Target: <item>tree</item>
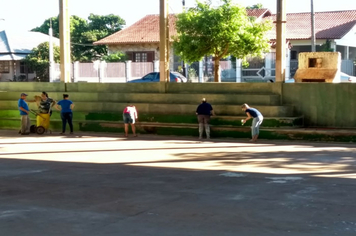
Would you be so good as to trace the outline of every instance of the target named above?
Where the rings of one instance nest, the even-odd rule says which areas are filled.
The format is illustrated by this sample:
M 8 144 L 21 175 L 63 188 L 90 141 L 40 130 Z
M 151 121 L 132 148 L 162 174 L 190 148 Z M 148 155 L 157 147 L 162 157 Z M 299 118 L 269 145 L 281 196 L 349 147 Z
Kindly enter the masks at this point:
M 246 9 L 263 9 L 263 5 L 260 3 L 250 6 L 246 7 Z
M 222 0 L 223 4 L 215 8 L 211 7 L 211 1 L 203 3 L 197 1 L 197 6 L 188 10 L 178 15 L 176 23 L 177 35 L 174 39 L 174 48 L 176 53 L 184 60 L 189 62 L 200 61 L 204 55 L 213 55 L 214 64 L 214 82 L 220 82 L 220 67 L 219 63 L 220 59 L 225 58 L 230 55 L 234 56 L 238 58 L 245 59 L 247 55 L 256 56 L 260 56 L 269 50 L 269 39 L 265 36 L 267 31 L 271 29 L 271 24 L 268 22 L 257 22 L 247 16 L 245 8 L 239 5 L 233 4 L 231 0 Z
M 127 60 L 127 55 L 125 53 L 121 52 L 117 52 L 115 53 L 103 56 L 101 59 L 102 60 L 106 62 L 123 62 Z
M 72 60 L 77 61 L 86 62 L 90 61 L 94 61 L 98 59 L 107 54 L 107 47 L 104 45 L 93 46 L 93 42 L 97 41 L 109 35 L 122 29 L 123 25 L 125 25 L 125 21 L 118 16 L 112 14 L 104 16 L 90 14 L 87 20 L 81 18 L 77 16 L 71 16 L 70 21 L 71 48 Z M 47 34 L 50 26 L 50 21 L 52 21 L 53 32 L 53 36 L 59 37 L 59 21 L 58 17 L 53 17 L 44 21 L 42 25 L 31 30 L 33 31 L 40 32 Z
M 45 42 L 40 44 L 35 48 L 31 50 L 33 51 L 29 54 L 28 54 L 24 60 L 26 65 L 34 71 L 36 72 L 37 77 L 39 77 L 41 82 L 42 81 L 49 81 L 49 68 L 50 64 L 49 55 L 49 42 Z M 60 59 L 60 48 L 57 46 L 55 44 L 53 48 L 54 62 L 59 63 Z

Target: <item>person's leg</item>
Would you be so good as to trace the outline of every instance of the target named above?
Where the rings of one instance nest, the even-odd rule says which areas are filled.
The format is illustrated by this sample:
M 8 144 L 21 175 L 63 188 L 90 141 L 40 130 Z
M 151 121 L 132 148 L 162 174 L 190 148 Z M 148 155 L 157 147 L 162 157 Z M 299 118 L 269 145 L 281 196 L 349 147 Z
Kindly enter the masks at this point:
M 207 138 L 208 139 L 210 139 L 210 125 L 209 127 L 210 116 L 206 115 L 204 117 L 204 122 L 205 130 Z
M 27 117 L 27 121 L 26 132 L 30 132 L 30 129 L 31 123 L 29 115 L 25 116 Z
M 203 139 L 202 138 L 204 126 L 204 120 L 203 115 L 198 115 L 199 131 L 199 139 Z
M 68 113 L 67 114 L 67 118 L 70 129 L 70 133 L 73 133 L 73 123 L 72 122 L 73 118 L 73 114 L 74 113 L 70 112 Z
M 128 135 L 128 128 L 129 124 L 127 123 L 124 124 L 125 134 L 126 138 Z
M 21 134 L 22 134 L 26 133 L 27 123 L 27 116 L 25 115 L 21 115 Z
M 254 139 L 257 132 L 256 125 L 258 120 L 256 119 L 258 118 L 253 118 L 252 124 L 251 127 L 251 135 L 252 137 L 250 141 L 255 141 L 255 139 Z
M 66 118 L 65 113 L 61 113 L 62 125 L 62 133 L 60 134 L 64 134 L 66 129 Z
M 253 141 L 257 141 L 259 134 L 259 128 L 261 125 L 263 121 L 263 117 L 258 117 L 256 118 L 257 120 L 255 128 L 255 134 L 253 138 Z
M 135 124 L 133 123 L 131 123 L 131 128 L 134 136 L 136 136 L 136 131 Z

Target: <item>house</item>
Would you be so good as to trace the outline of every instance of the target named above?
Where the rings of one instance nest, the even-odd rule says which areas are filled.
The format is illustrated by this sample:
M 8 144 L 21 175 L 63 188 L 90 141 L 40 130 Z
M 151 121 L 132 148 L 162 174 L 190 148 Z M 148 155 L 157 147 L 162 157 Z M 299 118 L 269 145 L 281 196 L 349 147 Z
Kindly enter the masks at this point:
M 49 41 L 49 36 L 42 33 L 36 32 L 11 32 L 7 30 L 2 30 L 0 33 L 0 81 L 11 81 L 15 77 L 18 79 L 32 80 L 35 76 L 35 73 L 28 68 L 22 60 L 29 54 L 31 53 L 33 48 L 37 47 L 41 43 Z M 54 38 L 54 43 L 59 46 L 59 39 Z
M 340 51 L 343 56 L 343 66 L 342 71 L 349 74 L 354 74 L 353 60 L 356 60 L 356 10 L 348 10 L 344 11 L 320 12 L 315 13 L 315 26 L 317 50 L 321 50 L 322 45 L 329 43 L 334 51 Z M 133 62 L 152 62 L 159 59 L 159 15 L 148 15 L 143 18 L 131 26 L 94 43 L 96 45 L 107 45 L 110 53 L 121 51 L 125 52 Z M 311 51 L 311 17 L 310 13 L 291 13 L 287 15 L 287 33 L 286 31 L 287 44 L 293 47 L 288 50 L 287 61 L 287 65 L 292 75 L 295 71 L 298 64 L 297 60 L 298 53 Z M 275 66 L 275 59 L 273 45 L 274 47 L 276 36 L 276 28 L 267 33 L 271 41 L 271 55 L 268 55 L 265 60 L 260 63 L 253 63 L 249 66 L 256 70 L 249 68 L 245 74 L 242 68 L 242 77 L 247 74 L 254 74 L 262 68 L 269 68 L 269 70 Z M 247 9 L 248 16 L 254 17 L 258 20 L 268 20 L 275 21 L 276 15 L 271 13 L 268 9 Z M 174 70 L 179 66 L 179 58 L 175 57 L 172 47 L 170 50 L 170 68 Z M 176 34 L 175 26 L 176 16 L 171 14 L 169 17 L 169 33 L 171 37 Z M 273 77 L 275 73 L 270 73 Z

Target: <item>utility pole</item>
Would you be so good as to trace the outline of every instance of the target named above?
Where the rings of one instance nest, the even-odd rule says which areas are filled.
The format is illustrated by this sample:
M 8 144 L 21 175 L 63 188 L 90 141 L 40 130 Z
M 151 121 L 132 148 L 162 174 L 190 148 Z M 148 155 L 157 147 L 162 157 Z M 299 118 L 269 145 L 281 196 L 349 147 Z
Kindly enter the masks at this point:
M 60 44 L 60 58 L 61 78 L 61 82 L 67 83 L 71 81 L 70 71 L 71 63 L 71 58 L 70 53 L 71 55 L 70 44 L 70 17 L 69 13 L 68 0 L 59 0 L 59 7 L 60 11 L 59 22 Z
M 169 82 L 169 40 L 168 19 L 168 3 L 167 5 L 168 0 L 160 0 L 160 44 L 159 48 L 160 52 L 160 82 Z
M 182 65 L 183 75 L 188 78 L 187 76 L 185 62 L 184 60 L 182 61 L 183 67 Z M 185 0 L 182 0 L 183 12 L 185 11 Z
M 314 52 L 316 51 L 316 48 L 315 43 L 316 45 L 315 39 L 316 41 L 315 36 L 315 18 L 314 7 L 313 0 L 311 0 L 311 51 Z
M 53 34 L 52 23 L 52 19 L 50 19 L 49 37 L 49 60 L 50 64 L 49 73 L 49 81 L 52 82 L 54 81 L 54 61 L 53 44 Z
M 276 33 L 276 42 L 276 82 L 283 82 L 285 81 L 286 59 L 286 10 L 286 0 L 277 0 L 277 4 Z

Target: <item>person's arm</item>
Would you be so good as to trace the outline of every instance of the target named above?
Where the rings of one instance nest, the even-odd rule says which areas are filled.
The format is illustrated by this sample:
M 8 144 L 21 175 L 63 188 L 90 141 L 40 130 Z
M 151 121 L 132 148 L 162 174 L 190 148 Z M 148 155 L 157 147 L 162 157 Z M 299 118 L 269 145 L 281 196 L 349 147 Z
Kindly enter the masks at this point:
M 60 109 L 58 104 L 56 104 L 55 107 L 58 111 L 61 111 L 61 109 Z
M 138 119 L 138 113 L 136 107 L 133 107 L 136 109 L 134 111 L 135 119 Z
M 72 110 L 75 106 L 73 102 L 70 106 L 70 107 Z
M 247 121 L 248 120 L 253 118 L 248 111 L 247 113 L 246 111 L 247 117 L 247 118 L 243 120 L 243 123 L 244 125 Z

